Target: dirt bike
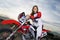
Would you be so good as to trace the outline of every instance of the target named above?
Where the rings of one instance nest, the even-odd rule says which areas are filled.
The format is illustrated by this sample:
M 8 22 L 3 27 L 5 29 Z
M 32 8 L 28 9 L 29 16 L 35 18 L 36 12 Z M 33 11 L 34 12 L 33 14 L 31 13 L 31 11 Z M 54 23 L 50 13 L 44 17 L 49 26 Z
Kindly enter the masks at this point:
M 17 32 L 20 33 L 20 36 L 21 36 L 21 40 L 25 40 L 26 39 L 26 40 L 37 40 L 35 39 L 36 37 L 33 37 L 33 36 L 32 34 L 31 31 L 29 31 L 30 27 L 25 18 L 24 18 L 24 22 L 23 23 L 21 23 L 15 20 L 13 20 L 11 19 L 11 20 L 4 20 L 1 22 L 2 25 L 12 25 L 9 27 L 8 28 L 5 28 L 3 29 L 3 28 L 0 30 L 1 32 L 0 33 L 2 33 L 0 35 L 2 34 L 2 39 L 4 39 L 4 40 L 13 40 L 14 38 L 13 37 L 15 35 L 15 33 L 17 33 Z M 47 35 L 47 32 L 49 31 L 45 30 L 44 29 L 42 30 L 41 40 L 42 38 L 46 38 L 47 39 L 47 37 L 45 37 Z M 10 32 L 10 29 L 12 32 Z M 1 36 L 0 39 L 1 39 Z M 9 34 L 7 35 L 7 34 Z M 7 36 L 5 37 L 5 36 Z M 11 38 L 12 37 L 12 39 Z M 4 30 L 4 31 L 3 31 Z M 8 30 L 9 30 L 9 31 Z M 7 31 L 8 31 L 8 32 Z M 36 33 L 35 33 L 36 34 Z
M 14 40 L 14 34 L 17 32 L 21 34 L 20 36 L 21 36 L 21 39 L 20 40 L 23 40 L 24 38 L 26 38 L 26 40 L 34 40 L 34 39 L 31 33 L 29 30 L 30 27 L 29 25 L 25 24 L 25 22 L 23 24 L 21 24 L 19 22 L 15 20 L 5 20 L 1 22 L 2 25 L 7 25 L 8 23 L 10 26 L 12 24 L 16 25 L 16 26 L 10 27 L 10 29 L 5 28 L 5 29 L 0 29 L 0 40 Z M 49 31 L 45 29 L 42 30 L 42 36 L 41 36 L 41 40 L 43 40 L 43 37 L 44 39 L 48 40 L 48 38 L 47 38 L 47 32 Z M 8 33 L 8 35 L 6 34 L 7 36 L 4 38 L 4 35 L 5 33 L 4 32 L 7 32 Z M 14 32 L 13 29 L 14 29 Z M 16 28 L 15 27 L 16 27 Z M 15 28 L 15 29 L 14 28 Z M 2 36 L 2 37 L 1 37 Z

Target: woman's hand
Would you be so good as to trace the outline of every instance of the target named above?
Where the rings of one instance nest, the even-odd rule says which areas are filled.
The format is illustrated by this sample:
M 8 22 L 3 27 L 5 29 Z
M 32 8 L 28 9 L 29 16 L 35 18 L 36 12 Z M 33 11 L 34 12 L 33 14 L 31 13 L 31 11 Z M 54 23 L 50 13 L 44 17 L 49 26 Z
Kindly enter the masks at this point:
M 30 19 L 30 16 L 28 15 L 26 15 L 26 20 Z

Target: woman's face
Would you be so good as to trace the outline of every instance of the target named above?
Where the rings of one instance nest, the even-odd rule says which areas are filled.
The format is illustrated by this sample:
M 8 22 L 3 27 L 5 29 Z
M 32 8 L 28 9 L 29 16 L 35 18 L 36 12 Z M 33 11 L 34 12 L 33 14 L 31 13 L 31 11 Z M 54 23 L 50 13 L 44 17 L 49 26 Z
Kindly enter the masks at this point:
M 33 10 L 35 13 L 36 13 L 38 9 L 36 8 L 38 7 L 34 7 Z

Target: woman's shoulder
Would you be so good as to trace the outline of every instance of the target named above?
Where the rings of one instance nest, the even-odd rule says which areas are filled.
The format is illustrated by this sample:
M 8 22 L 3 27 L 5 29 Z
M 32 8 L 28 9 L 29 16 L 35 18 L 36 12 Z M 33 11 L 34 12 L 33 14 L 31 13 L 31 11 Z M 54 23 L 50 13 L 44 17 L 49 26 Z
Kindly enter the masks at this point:
M 42 14 L 41 12 L 40 12 L 38 12 L 38 16 L 40 16 L 41 18 Z
M 37 13 L 42 13 L 40 11 Z

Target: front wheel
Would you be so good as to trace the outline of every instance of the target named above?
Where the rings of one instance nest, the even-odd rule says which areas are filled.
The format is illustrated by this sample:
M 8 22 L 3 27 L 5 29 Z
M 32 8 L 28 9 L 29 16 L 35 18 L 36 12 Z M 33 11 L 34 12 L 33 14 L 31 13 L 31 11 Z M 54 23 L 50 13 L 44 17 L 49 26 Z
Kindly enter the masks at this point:
M 12 32 L 12 30 L 11 29 L 3 28 L 4 29 L 0 29 L 0 40 L 5 40 Z M 13 36 L 8 40 L 13 40 L 14 38 L 14 36 Z

